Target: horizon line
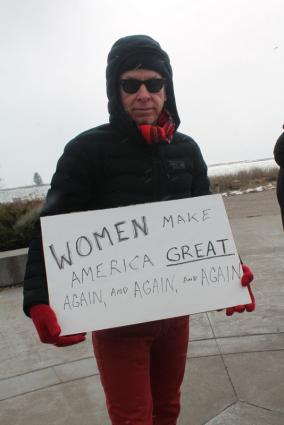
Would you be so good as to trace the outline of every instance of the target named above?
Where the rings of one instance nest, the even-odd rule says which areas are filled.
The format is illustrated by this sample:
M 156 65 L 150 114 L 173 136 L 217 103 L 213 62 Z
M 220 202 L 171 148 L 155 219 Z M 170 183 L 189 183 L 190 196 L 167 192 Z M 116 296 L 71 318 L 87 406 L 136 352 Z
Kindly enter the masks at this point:
M 244 160 L 227 162 L 211 164 L 207 164 L 207 166 L 208 168 L 213 167 L 237 164 L 251 163 L 258 162 L 266 161 L 270 160 L 274 160 L 273 156 L 268 158 L 264 158 L 251 160 Z M 11 190 L 29 188 L 33 188 L 46 186 L 50 186 L 50 183 L 44 183 L 40 185 L 29 185 L 12 187 L 4 188 L 0 188 L 0 192 Z M 4 179 L 1 180 L 4 181 Z

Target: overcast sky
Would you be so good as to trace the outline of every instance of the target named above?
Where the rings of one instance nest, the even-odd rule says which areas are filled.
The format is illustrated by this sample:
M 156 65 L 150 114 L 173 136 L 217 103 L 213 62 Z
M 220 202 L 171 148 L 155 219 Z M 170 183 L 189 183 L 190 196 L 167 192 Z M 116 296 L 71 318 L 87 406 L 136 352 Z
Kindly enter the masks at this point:
M 145 0 L 141 2 L 124 0 L 0 0 L 0 46 L 1 50 L 0 79 L 1 100 L 0 105 L 1 127 L 0 173 L 3 188 L 33 184 L 33 173 L 38 171 L 45 182 L 49 183 L 58 160 L 67 142 L 82 131 L 108 121 L 105 75 L 106 57 L 113 43 L 122 36 L 133 34 L 147 34 L 158 40 L 170 56 L 174 73 L 176 99 L 181 122 L 180 131 L 187 133 L 197 141 L 208 164 L 272 157 L 274 144 L 281 131 L 284 118 L 284 0 Z

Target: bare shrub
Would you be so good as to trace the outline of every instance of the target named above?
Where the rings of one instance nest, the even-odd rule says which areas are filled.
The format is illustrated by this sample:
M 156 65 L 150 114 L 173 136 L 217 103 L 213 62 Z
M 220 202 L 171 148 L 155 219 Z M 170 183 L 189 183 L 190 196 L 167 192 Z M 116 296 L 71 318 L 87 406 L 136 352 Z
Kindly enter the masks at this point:
M 248 170 L 242 170 L 235 173 L 231 173 L 223 175 L 218 175 L 210 177 L 211 186 L 214 192 L 223 192 L 231 190 L 253 188 L 257 186 L 266 185 L 270 183 L 276 182 L 278 173 L 278 168 L 263 168 L 263 169 L 255 167 Z

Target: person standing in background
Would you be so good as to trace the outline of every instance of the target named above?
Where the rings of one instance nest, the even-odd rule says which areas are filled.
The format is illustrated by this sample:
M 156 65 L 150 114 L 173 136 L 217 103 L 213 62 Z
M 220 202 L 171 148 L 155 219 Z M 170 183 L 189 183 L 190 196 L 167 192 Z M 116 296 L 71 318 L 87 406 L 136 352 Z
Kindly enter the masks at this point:
M 283 131 L 276 143 L 274 149 L 274 157 L 276 162 L 279 166 L 280 167 L 278 175 L 277 184 L 277 197 L 281 212 L 282 222 L 283 228 L 284 230 L 284 131 Z M 284 125 L 283 124 L 283 128 L 284 130 Z

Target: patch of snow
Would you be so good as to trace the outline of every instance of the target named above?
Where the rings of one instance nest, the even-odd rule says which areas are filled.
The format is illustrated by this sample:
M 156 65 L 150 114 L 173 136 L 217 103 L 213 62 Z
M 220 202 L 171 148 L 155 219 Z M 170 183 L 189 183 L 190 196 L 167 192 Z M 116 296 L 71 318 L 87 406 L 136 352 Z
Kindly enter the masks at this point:
M 0 203 L 10 203 L 21 200 L 24 201 L 26 200 L 43 199 L 46 197 L 47 192 L 50 187 L 50 185 L 37 185 L 39 186 L 33 185 L 35 186 L 17 187 L 19 188 L 4 189 L 0 190 Z
M 269 185 L 263 186 L 259 186 L 254 188 L 250 188 L 242 190 L 233 190 L 226 192 L 221 193 L 222 196 L 225 197 L 244 194 L 248 193 L 259 192 L 274 189 L 277 187 L 271 183 L 267 184 Z

